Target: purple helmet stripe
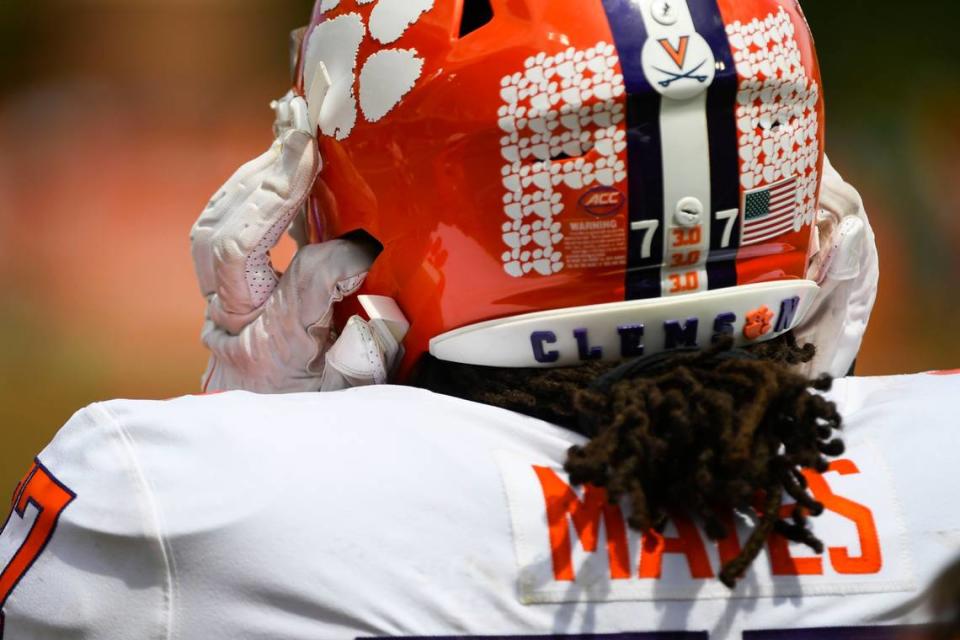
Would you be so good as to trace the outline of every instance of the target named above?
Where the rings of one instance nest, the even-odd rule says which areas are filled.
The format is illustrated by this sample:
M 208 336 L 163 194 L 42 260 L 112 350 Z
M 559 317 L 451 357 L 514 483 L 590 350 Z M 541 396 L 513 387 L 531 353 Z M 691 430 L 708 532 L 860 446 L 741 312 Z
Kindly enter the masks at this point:
M 709 123 L 712 213 L 740 208 L 738 140 L 735 111 L 738 87 L 738 76 L 725 26 L 716 0 L 688 0 L 688 5 L 697 31 L 710 45 L 717 62 L 717 69 L 715 79 L 708 92 L 707 118 Z M 729 246 L 723 246 L 726 222 L 714 215 L 712 221 L 710 256 L 707 264 L 710 290 L 737 285 L 736 266 L 735 262 L 741 234 L 739 216 L 735 217 L 732 232 L 728 234 Z
M 631 226 L 661 220 L 663 207 L 663 189 L 661 139 L 659 123 L 661 96 L 649 85 L 641 65 L 641 51 L 648 37 L 639 5 L 631 0 L 602 0 L 617 47 L 627 89 L 628 165 L 629 210 Z M 629 300 L 661 297 L 660 267 L 663 261 L 664 247 L 662 226 L 653 233 L 652 242 L 648 243 L 649 254 L 644 258 L 644 233 L 628 231 L 628 262 L 626 276 L 625 298 Z

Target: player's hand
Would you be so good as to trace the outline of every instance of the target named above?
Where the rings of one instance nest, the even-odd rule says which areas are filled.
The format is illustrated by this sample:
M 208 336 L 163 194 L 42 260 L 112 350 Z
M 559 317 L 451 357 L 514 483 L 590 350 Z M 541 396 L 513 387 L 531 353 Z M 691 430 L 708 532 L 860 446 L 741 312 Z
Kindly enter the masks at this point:
M 817 346 L 818 354 L 808 366 L 808 372 L 815 375 L 828 373 L 835 377 L 842 377 L 848 374 L 859 350 L 875 300 L 879 274 L 876 241 L 859 194 L 852 186 L 845 182 L 829 161 L 825 159 L 816 237 L 820 246 L 808 269 L 808 277 L 820 284 L 821 290 L 815 303 L 795 332 L 800 342 L 808 342 Z
M 307 120 L 305 102 L 300 98 L 286 99 L 283 114 L 278 113 L 278 138 L 267 152 L 240 168 L 216 194 L 195 225 L 190 238 L 198 281 L 209 306 L 201 338 L 212 354 L 203 381 L 205 391 L 242 389 L 257 392 L 294 392 L 320 389 L 326 361 L 325 354 L 335 340 L 331 328 L 334 304 L 359 289 L 376 254 L 375 248 L 343 239 L 300 248 L 283 277 L 274 270 L 268 254 L 300 212 L 321 167 L 316 141 Z

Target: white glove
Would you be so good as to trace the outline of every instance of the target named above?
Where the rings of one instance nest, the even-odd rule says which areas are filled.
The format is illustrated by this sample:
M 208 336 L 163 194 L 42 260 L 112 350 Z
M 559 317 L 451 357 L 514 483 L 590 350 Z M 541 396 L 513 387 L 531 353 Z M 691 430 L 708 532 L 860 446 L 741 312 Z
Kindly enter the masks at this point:
M 376 254 L 376 248 L 345 240 L 303 247 L 295 256 L 286 274 L 280 277 L 270 263 L 269 252 L 301 210 L 321 166 L 316 143 L 306 119 L 306 105 L 300 97 L 287 101 L 290 126 L 265 154 L 241 167 L 214 197 L 193 228 L 191 240 L 195 266 L 202 293 L 208 301 L 207 318 L 201 335 L 204 343 L 212 353 L 203 381 L 205 391 L 242 389 L 257 392 L 291 392 L 319 390 L 326 360 L 323 356 L 336 338 L 331 331 L 334 304 L 359 289 Z
M 829 374 L 836 378 L 847 375 L 855 361 L 875 302 L 879 275 L 878 256 L 875 238 L 858 191 L 845 182 L 827 158 L 825 165 L 815 239 L 819 242 L 819 251 L 814 255 L 806 276 L 820 285 L 821 290 L 813 306 L 794 332 L 801 343 L 813 343 L 817 348 L 817 356 L 804 369 L 808 375 Z

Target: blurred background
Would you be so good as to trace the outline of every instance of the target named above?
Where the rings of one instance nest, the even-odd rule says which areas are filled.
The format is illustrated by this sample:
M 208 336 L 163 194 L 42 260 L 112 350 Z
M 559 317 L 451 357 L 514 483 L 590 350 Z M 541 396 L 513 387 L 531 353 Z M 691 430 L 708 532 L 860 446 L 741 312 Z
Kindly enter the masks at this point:
M 288 31 L 307 22 L 311 0 L 0 0 L 0 417 L 0 495 L 13 486 L 38 451 L 73 412 L 90 402 L 119 397 L 165 398 L 196 392 L 206 358 L 197 338 L 204 308 L 193 278 L 187 234 L 201 207 L 237 166 L 266 149 L 271 140 L 269 102 L 288 88 Z M 858 365 L 860 374 L 887 374 L 960 367 L 960 342 L 954 337 L 960 305 L 960 258 L 953 248 L 960 246 L 960 40 L 955 35 L 960 3 L 937 0 L 920 5 L 886 0 L 808 0 L 804 5 L 818 42 L 828 105 L 828 150 L 841 173 L 861 189 L 878 234 L 883 269 L 879 304 Z

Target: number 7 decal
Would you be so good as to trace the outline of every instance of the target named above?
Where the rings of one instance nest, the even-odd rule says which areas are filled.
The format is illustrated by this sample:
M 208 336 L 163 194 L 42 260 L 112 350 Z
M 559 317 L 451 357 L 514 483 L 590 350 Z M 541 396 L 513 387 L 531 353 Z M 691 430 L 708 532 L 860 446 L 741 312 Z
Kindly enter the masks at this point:
M 739 217 L 740 213 L 739 209 L 732 209 L 730 210 L 720 211 L 716 212 L 715 216 L 718 221 L 723 221 L 726 223 L 724 229 L 720 246 L 725 249 L 730 247 L 732 240 L 732 234 L 735 224 Z
M 4 624 L 4 616 L 3 609 L 10 595 L 44 550 L 52 537 L 62 513 L 77 495 L 58 480 L 37 460 L 32 468 L 14 494 L 12 512 L 0 532 L 1 539 L 15 516 L 23 520 L 26 516 L 27 505 L 33 505 L 38 513 L 24 541 L 0 574 L 0 640 L 3 638 Z
M 652 255 L 652 251 L 653 241 L 660 224 L 660 220 L 645 220 L 631 223 L 631 231 L 644 233 L 641 250 L 641 258 L 645 260 L 649 259 Z

